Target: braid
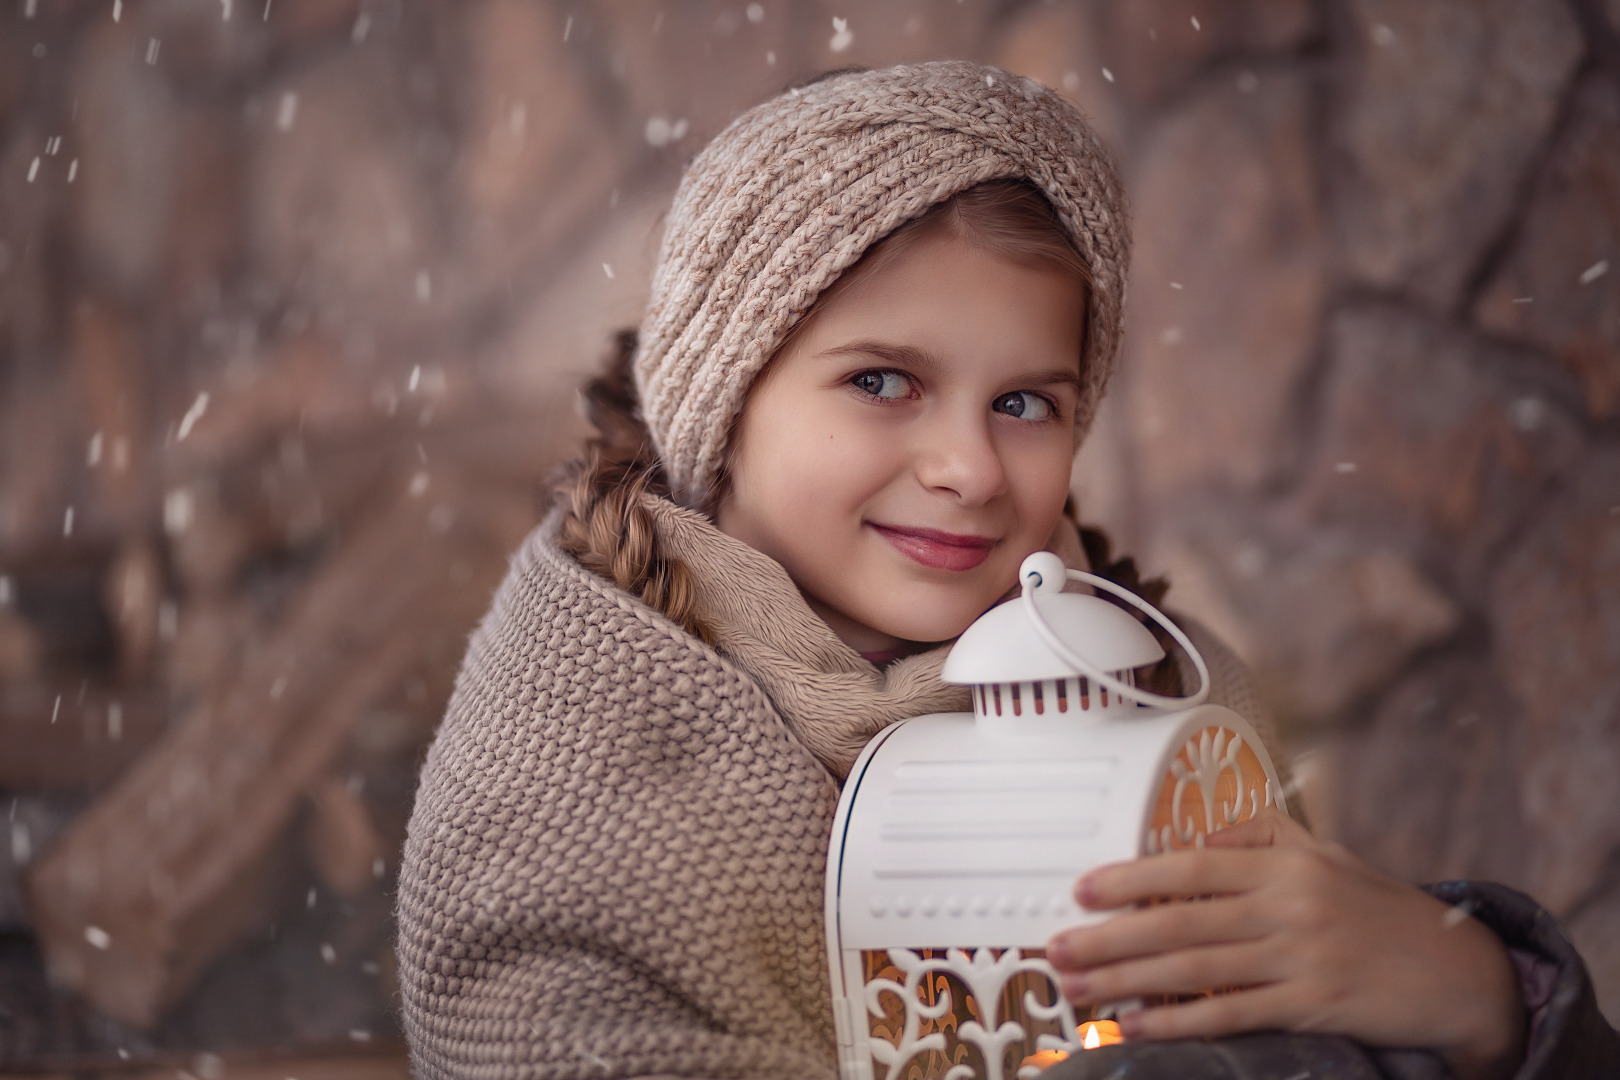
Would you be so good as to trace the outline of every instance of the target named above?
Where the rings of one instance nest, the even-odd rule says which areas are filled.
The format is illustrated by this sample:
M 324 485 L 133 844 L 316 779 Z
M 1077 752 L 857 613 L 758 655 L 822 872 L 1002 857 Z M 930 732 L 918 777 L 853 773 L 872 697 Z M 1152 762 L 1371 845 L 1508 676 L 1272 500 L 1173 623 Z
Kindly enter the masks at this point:
M 713 633 L 696 615 L 696 588 L 690 571 L 679 561 L 661 552 L 653 520 L 642 501 L 645 494 L 669 497 L 669 484 L 651 446 L 650 435 L 638 412 L 631 365 L 636 346 L 636 333 L 627 329 L 615 335 L 614 350 L 606 371 L 583 387 L 587 418 L 596 430 L 579 458 L 564 468 L 557 488 L 558 500 L 564 509 L 560 545 L 587 569 L 609 579 L 706 642 L 713 644 Z
M 1094 573 L 1137 594 L 1156 606 L 1161 606 L 1170 584 L 1163 578 L 1143 579 L 1133 557 L 1124 555 L 1117 559 L 1112 558 L 1112 544 L 1104 531 L 1098 527 L 1085 525 L 1079 521 L 1072 497 L 1065 505 L 1065 513 L 1076 526 L 1079 532 L 1080 541 L 1088 562 Z

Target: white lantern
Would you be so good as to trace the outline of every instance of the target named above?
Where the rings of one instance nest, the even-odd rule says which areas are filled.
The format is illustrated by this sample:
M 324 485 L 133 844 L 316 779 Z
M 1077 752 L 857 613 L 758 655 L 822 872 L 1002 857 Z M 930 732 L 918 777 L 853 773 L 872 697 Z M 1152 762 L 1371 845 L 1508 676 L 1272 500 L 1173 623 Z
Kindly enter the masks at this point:
M 857 760 L 843 788 L 830 842 L 826 900 L 827 939 L 843 1080 L 1027 1078 L 1069 1054 L 1117 1037 L 1117 1026 L 1078 1014 L 1064 1001 L 1042 946 L 1057 931 L 1106 917 L 1083 911 L 1071 897 L 1076 878 L 1095 866 L 1202 843 L 1207 835 L 1284 801 L 1273 765 L 1250 724 L 1229 709 L 1206 703 L 1209 669 L 1186 636 L 1144 600 L 1100 577 L 1066 569 L 1056 555 L 1039 551 L 1021 566 L 1022 597 L 989 610 L 962 635 L 946 661 L 944 679 L 972 687 L 973 713 L 933 714 L 894 724 L 874 737 Z M 1135 672 L 1165 656 L 1153 635 L 1123 609 L 1098 597 L 1061 591 L 1070 578 L 1114 594 L 1156 619 L 1191 656 L 1202 686 L 1186 698 L 1166 698 L 1136 686 Z

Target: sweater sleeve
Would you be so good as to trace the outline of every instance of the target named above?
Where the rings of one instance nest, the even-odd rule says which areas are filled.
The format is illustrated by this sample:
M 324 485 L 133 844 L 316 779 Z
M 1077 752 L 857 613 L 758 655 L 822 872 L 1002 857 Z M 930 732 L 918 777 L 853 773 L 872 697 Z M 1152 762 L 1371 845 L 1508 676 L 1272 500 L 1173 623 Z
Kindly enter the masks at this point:
M 1506 946 L 1520 976 L 1521 993 L 1529 1020 L 1527 1054 L 1513 1080 L 1556 1080 L 1567 1077 L 1620 1077 L 1620 1036 L 1599 1010 L 1591 980 L 1581 957 L 1549 913 L 1529 897 L 1506 886 L 1490 882 L 1450 881 L 1425 887 L 1432 896 L 1463 909 L 1494 931 Z

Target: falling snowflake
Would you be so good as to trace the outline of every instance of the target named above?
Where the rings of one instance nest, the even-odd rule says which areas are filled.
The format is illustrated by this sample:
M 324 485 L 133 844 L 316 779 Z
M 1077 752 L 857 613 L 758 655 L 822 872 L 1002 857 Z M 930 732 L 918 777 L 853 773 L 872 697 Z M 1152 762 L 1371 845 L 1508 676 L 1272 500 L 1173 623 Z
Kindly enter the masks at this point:
M 1515 399 L 1509 407 L 1510 420 L 1515 428 L 1524 432 L 1535 431 L 1541 427 L 1545 419 L 1547 407 L 1545 402 L 1534 396 Z
M 183 441 L 188 437 L 195 425 L 205 413 L 209 403 L 209 393 L 201 392 L 181 420 L 176 433 L 176 441 Z
M 183 533 L 192 523 L 194 512 L 193 496 L 187 488 L 178 488 L 168 493 L 165 498 L 163 509 L 163 521 L 166 533 L 173 536 Z
M 661 116 L 654 116 L 647 121 L 644 132 L 644 136 L 649 145 L 659 149 L 678 141 L 686 135 L 689 125 L 687 120 L 683 118 L 671 121 Z
M 839 17 L 833 17 L 832 22 L 835 33 L 829 41 L 829 49 L 834 52 L 841 52 L 847 49 L 852 43 L 854 39 L 853 33 L 849 30 L 847 20 Z
M 284 92 L 279 105 L 276 124 L 279 130 L 286 131 L 292 127 L 296 116 L 298 101 L 298 95 L 294 92 Z

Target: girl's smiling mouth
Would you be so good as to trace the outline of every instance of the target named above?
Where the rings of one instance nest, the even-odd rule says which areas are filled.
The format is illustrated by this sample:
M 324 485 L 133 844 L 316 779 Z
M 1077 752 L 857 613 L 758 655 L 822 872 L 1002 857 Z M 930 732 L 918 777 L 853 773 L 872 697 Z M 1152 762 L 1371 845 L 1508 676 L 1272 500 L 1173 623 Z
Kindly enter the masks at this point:
M 867 524 L 904 555 L 929 568 L 952 571 L 968 571 L 982 564 L 997 541 L 990 537 L 956 534 L 926 528 L 890 526 L 869 522 Z

